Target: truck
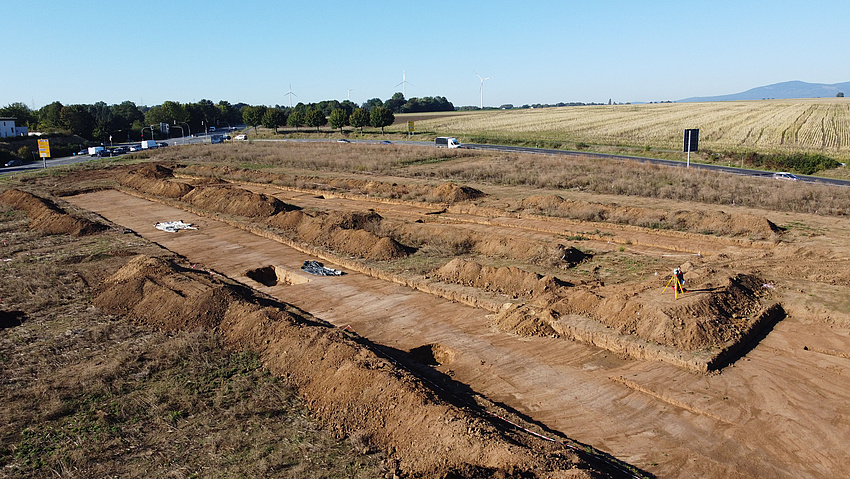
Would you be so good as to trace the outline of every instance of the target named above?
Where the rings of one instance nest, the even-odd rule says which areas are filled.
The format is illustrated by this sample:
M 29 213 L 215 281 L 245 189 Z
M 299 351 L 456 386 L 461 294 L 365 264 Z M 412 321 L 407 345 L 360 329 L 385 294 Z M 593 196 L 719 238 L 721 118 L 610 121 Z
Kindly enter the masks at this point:
M 88 150 L 88 154 L 93 157 L 99 155 L 100 153 L 104 151 L 104 147 L 100 146 L 95 146 L 97 147 L 89 147 Z
M 142 140 L 141 143 L 141 149 L 157 148 L 158 146 L 157 142 L 153 140 Z
M 456 138 L 452 137 L 437 137 L 435 140 L 435 146 L 439 148 L 462 148 L 461 144 Z

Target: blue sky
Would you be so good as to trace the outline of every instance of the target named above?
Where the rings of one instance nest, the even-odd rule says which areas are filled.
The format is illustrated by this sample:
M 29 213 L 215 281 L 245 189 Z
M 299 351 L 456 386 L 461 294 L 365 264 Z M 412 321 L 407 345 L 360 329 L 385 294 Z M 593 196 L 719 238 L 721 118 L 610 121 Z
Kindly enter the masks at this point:
M 64 104 L 129 101 L 150 106 L 169 100 L 185 103 L 203 99 L 270 105 L 289 105 L 290 83 L 294 103 L 349 98 L 358 104 L 375 97 L 385 100 L 401 89 L 402 71 L 406 74 L 405 97 L 444 96 L 456 106 L 480 104 L 478 74 L 492 78 L 484 83 L 484 105 L 580 102 L 649 102 L 735 93 L 759 86 L 793 80 L 821 83 L 850 82 L 847 50 L 850 40 L 845 1 L 624 1 L 351 1 L 315 0 L 297 2 L 261 0 L 229 1 L 87 1 L 23 0 L 5 3 L 0 11 L 0 31 L 5 44 L 0 75 L 0 106 L 19 101 L 36 108 L 57 100 Z

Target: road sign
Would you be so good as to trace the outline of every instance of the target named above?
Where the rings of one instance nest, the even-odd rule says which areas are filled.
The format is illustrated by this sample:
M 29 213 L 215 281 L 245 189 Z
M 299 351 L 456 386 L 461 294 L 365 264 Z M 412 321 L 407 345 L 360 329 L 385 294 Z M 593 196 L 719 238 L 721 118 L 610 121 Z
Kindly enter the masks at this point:
M 38 142 L 39 156 L 42 158 L 49 158 L 50 156 L 49 139 L 39 139 Z
M 414 128 L 414 121 L 408 121 L 408 132 L 411 133 L 415 131 Z
M 683 152 L 698 152 L 699 129 L 684 129 L 683 148 Z

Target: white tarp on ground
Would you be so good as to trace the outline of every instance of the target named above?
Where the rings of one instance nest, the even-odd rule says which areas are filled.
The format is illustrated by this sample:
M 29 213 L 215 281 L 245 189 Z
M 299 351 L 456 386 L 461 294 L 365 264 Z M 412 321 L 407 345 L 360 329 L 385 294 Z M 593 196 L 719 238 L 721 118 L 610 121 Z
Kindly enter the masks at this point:
M 198 229 L 190 223 L 185 223 L 181 220 L 176 221 L 160 222 L 155 224 L 155 228 L 168 232 L 178 232 L 179 230 L 192 229 Z
M 311 274 L 322 276 L 340 276 L 344 273 L 342 271 L 325 267 L 321 262 L 315 261 L 304 261 L 304 262 L 301 268 L 302 270 Z

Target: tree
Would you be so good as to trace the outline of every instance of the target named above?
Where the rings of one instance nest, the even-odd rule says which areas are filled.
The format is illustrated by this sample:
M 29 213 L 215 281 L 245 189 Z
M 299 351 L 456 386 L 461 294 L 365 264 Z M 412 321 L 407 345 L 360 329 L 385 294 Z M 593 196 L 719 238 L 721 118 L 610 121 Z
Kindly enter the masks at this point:
M 285 125 L 287 119 L 284 111 L 280 109 L 276 108 L 268 108 L 262 118 L 262 125 L 267 128 L 273 129 L 276 134 L 279 126 Z
M 845 96 L 843 92 L 838 92 L 836 96 L 837 97 L 841 97 L 843 98 Z
M 287 125 L 295 128 L 299 128 L 305 124 L 305 115 L 302 111 L 294 110 L 289 115 L 287 119 Z
M 306 125 L 311 127 L 315 127 L 317 132 L 319 131 L 319 127 L 326 125 L 328 121 L 324 114 L 321 110 L 315 109 L 309 109 L 305 116 L 305 121 Z
M 362 108 L 356 108 L 352 113 L 349 118 L 349 122 L 352 127 L 356 128 L 360 128 L 361 133 L 364 126 L 369 125 L 370 121 L 370 116 L 368 111 Z
M 348 123 L 349 117 L 345 110 L 341 108 L 339 108 L 332 111 L 329 117 L 329 122 L 332 129 L 340 129 L 340 132 L 342 132 L 342 128 Z
M 362 108 L 366 111 L 368 112 L 375 108 L 375 107 L 379 107 L 383 106 L 383 101 L 378 98 L 373 98 L 363 103 Z
M 394 113 L 400 113 L 403 105 L 407 102 L 404 97 L 403 93 L 399 92 L 396 92 L 391 99 L 387 100 L 383 105 L 383 107 L 388 109 Z
M 247 125 L 254 128 L 256 133 L 257 126 L 263 124 L 263 117 L 266 112 L 266 107 L 261 105 L 257 106 L 247 106 L 243 108 L 242 113 L 242 119 L 245 123 Z
M 93 134 L 95 126 L 95 119 L 88 110 L 85 105 L 70 105 L 62 108 L 60 115 L 60 119 L 63 128 L 69 130 L 72 134 L 76 134 L 84 138 L 90 139 L 94 139 Z
M 54 102 L 44 106 L 38 112 L 38 129 L 43 131 L 46 130 L 53 130 L 61 128 L 60 114 L 63 106 L 59 101 L 54 101 Z
M 376 107 L 370 113 L 370 123 L 372 127 L 381 128 L 382 135 L 384 132 L 384 127 L 392 124 L 395 119 L 393 112 L 389 108 L 381 107 Z

